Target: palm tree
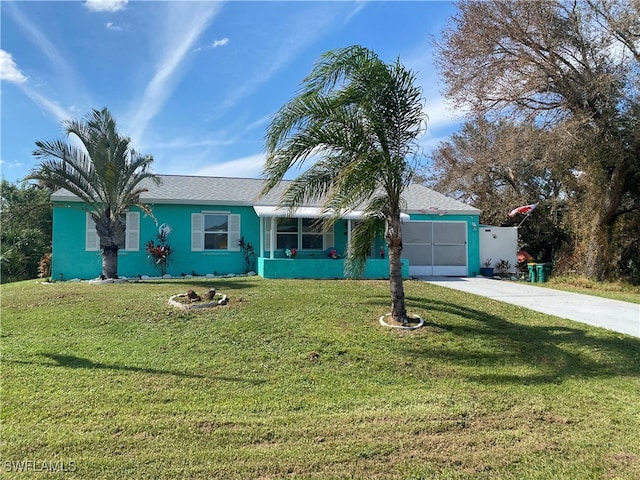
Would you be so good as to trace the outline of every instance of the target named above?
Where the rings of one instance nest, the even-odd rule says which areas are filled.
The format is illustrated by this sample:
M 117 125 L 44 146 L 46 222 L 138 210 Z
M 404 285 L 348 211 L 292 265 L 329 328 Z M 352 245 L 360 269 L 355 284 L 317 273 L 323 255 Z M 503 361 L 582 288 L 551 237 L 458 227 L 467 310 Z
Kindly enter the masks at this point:
M 402 193 L 411 181 L 414 169 L 412 163 L 417 155 L 417 140 L 426 126 L 421 89 L 414 85 L 416 76 L 397 61 L 387 65 L 372 51 L 358 45 L 330 51 L 321 56 L 303 82 L 300 93 L 275 114 L 266 134 L 267 158 L 263 173 L 265 180 L 264 194 L 273 189 L 290 169 L 309 161 L 313 164 L 289 184 L 281 198 L 281 206 L 291 209 L 313 200 L 322 200 L 324 213 L 330 215 L 329 228 L 344 212 L 357 208 L 366 210 L 364 218 L 354 229 L 347 259 L 348 269 L 355 273 L 362 273 L 370 246 L 376 234 L 383 233 L 389 252 L 390 287 L 393 319 L 405 323 L 407 319 L 401 268 L 402 238 L 400 216 L 403 205 Z
M 130 206 L 136 206 L 151 216 L 150 208 L 140 201 L 140 194 L 148 190 L 139 185 L 146 178 L 159 181 L 149 170 L 154 158 L 150 156 L 142 156 L 130 147 L 130 138 L 121 136 L 117 130 L 115 120 L 105 107 L 101 112 L 95 109 L 81 121 L 71 120 L 62 123 L 68 136 L 74 135 L 80 143 L 66 143 L 62 140 L 37 141 L 34 156 L 42 160 L 38 168 L 33 170 L 27 177 L 60 188 L 66 189 L 84 202 L 84 208 L 94 220 L 102 254 L 102 275 L 107 278 L 117 278 L 119 245 L 125 242 L 125 226 L 120 217 Z

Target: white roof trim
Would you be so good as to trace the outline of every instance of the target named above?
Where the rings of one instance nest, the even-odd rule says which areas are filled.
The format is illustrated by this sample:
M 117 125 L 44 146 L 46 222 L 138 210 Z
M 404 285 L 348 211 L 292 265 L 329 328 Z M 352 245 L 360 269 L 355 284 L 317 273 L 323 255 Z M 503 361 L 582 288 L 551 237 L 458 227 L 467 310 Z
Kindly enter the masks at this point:
M 298 207 L 292 213 L 288 209 L 275 206 L 253 206 L 254 210 L 259 217 L 273 217 L 308 218 L 326 218 L 331 216 L 331 214 L 323 211 L 322 207 Z M 353 210 L 340 215 L 340 219 L 357 220 L 361 219 L 365 216 L 365 212 L 361 210 Z M 410 216 L 401 212 L 401 220 L 409 220 Z

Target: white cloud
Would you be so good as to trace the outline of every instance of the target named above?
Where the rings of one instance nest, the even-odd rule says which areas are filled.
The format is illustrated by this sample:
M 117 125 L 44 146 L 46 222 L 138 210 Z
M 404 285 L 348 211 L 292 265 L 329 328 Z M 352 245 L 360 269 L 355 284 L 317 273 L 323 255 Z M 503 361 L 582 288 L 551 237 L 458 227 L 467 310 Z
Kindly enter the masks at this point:
M 23 92 L 35 103 L 55 117 L 58 122 L 61 122 L 72 118 L 73 116 L 66 110 L 57 103 L 32 90 L 23 84 L 22 88 Z
M 4 50 L 0 50 L 0 80 L 4 80 L 8 81 L 12 83 L 21 84 L 26 82 L 27 78 L 20 70 L 13 59 L 12 55 Z
M 52 82 L 57 95 L 60 96 L 62 91 L 73 91 L 74 101 L 79 101 L 86 97 L 83 86 L 77 80 L 74 74 L 74 70 L 65 57 L 57 48 L 20 9 L 17 2 L 7 2 L 3 7 L 21 29 L 26 33 L 26 37 L 42 52 L 55 71 L 42 73 L 38 77 L 46 77 L 48 82 Z M 70 113 L 56 102 L 33 90 L 33 80 L 29 82 L 31 86 L 26 82 L 18 83 L 22 90 L 34 103 L 52 115 L 59 121 L 71 118 Z M 4 74 L 4 65 L 2 70 Z
M 346 16 L 344 21 L 343 24 L 345 25 L 349 23 L 351 19 L 357 15 L 363 9 L 367 6 L 367 1 L 360 0 L 356 0 L 355 4 L 355 8 Z
M 426 153 L 436 148 L 442 142 L 449 139 L 451 134 L 458 130 L 464 121 L 465 110 L 457 108 L 447 101 L 439 90 L 440 84 L 437 70 L 434 63 L 435 48 L 431 44 L 430 40 L 426 39 L 408 50 L 400 59 L 404 66 L 416 74 L 416 84 L 421 87 L 425 98 L 424 112 L 427 117 L 427 129 L 425 133 L 419 140 L 419 144 Z
M 73 66 L 67 61 L 67 57 L 44 35 L 43 30 L 33 23 L 28 16 L 23 14 L 19 7 L 17 2 L 6 2 L 3 6 L 7 12 L 21 29 L 25 32 L 27 39 L 37 47 L 44 55 L 46 59 L 52 67 L 53 71 L 39 74 L 38 78 L 46 78 L 48 82 L 54 83 L 54 87 L 58 92 L 65 91 L 72 91 L 76 102 L 77 100 L 86 96 L 84 87 L 79 83 L 75 75 Z M 42 68 L 40 64 L 37 67 Z
M 248 132 L 254 129 L 259 128 L 263 128 L 270 123 L 272 116 L 271 114 L 262 117 L 254 121 L 247 124 L 246 125 L 244 129 L 245 132 Z
M 23 15 L 17 5 L 12 1 L 2 5 L 13 18 L 20 28 L 26 32 L 29 40 L 39 48 L 43 52 L 47 59 L 59 73 L 61 76 L 64 75 L 65 83 L 70 83 L 70 76 L 68 73 L 71 69 L 64 57 L 60 52 L 30 20 L 27 16 Z
M 443 97 L 440 96 L 425 100 L 425 104 L 424 113 L 428 116 L 427 127 L 427 131 L 432 131 L 448 129 L 454 127 L 462 122 L 461 118 L 464 116 L 464 111 L 455 109 L 447 103 Z
M 141 143 L 141 138 L 148 124 L 162 108 L 173 92 L 184 72 L 180 69 L 187 54 L 221 8 L 221 3 L 197 2 L 166 2 L 168 9 L 166 13 L 167 27 L 153 33 L 158 36 L 159 46 L 163 53 L 159 65 L 147 86 L 137 110 L 129 123 L 132 139 L 137 143 Z
M 215 48 L 223 46 L 226 46 L 229 42 L 229 38 L 225 37 L 225 38 L 217 40 L 216 40 L 212 43 L 212 47 Z
M 308 4 L 313 6 L 303 14 L 291 19 L 287 26 L 287 31 L 283 33 L 281 43 L 273 47 L 272 52 L 267 58 L 264 64 L 256 66 L 253 76 L 247 76 L 246 81 L 240 84 L 233 90 L 227 93 L 225 100 L 219 106 L 219 110 L 215 113 L 220 116 L 273 77 L 279 71 L 288 65 L 306 48 L 314 43 L 321 37 L 327 35 L 336 24 L 336 19 L 342 17 L 342 11 L 332 5 L 327 8 L 325 4 Z M 351 14 L 355 14 L 363 7 L 357 4 Z
M 235 177 L 240 178 L 260 178 L 265 162 L 265 154 L 261 153 L 253 155 L 207 166 L 195 171 L 194 175 L 203 176 Z
M 121 10 L 125 8 L 129 0 L 87 0 L 85 3 L 85 7 L 92 11 L 99 12 L 115 12 Z
M 204 47 L 198 47 L 194 49 L 194 52 L 200 52 L 206 49 L 214 49 L 220 47 L 226 46 L 229 42 L 229 38 L 226 37 L 221 39 L 216 40 L 212 43 Z
M 236 139 L 228 138 L 223 135 L 218 136 L 193 138 L 180 136 L 175 136 L 168 139 L 164 139 L 160 141 L 150 141 L 141 146 L 146 150 L 161 150 L 166 151 L 173 150 L 183 152 L 193 150 L 204 151 L 208 151 L 213 148 L 232 145 Z
M 110 30 L 121 31 L 123 28 L 121 26 L 117 25 L 112 22 L 107 22 L 105 25 L 108 30 Z

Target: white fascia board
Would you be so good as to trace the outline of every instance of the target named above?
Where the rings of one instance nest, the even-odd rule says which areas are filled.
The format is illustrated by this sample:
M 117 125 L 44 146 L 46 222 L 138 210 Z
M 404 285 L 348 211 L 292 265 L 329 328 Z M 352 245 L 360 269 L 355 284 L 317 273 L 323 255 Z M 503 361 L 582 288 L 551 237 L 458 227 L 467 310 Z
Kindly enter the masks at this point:
M 298 207 L 292 212 L 288 209 L 275 206 L 263 206 L 257 205 L 253 207 L 256 214 L 260 217 L 277 217 L 281 218 L 285 217 L 294 218 L 327 218 L 331 216 L 331 214 L 323 211 L 322 207 Z M 339 218 L 347 220 L 358 220 L 364 218 L 366 214 L 361 210 L 353 210 L 339 215 Z M 409 215 L 402 213 L 401 216 L 401 220 L 409 220 Z
M 482 211 L 477 209 L 467 210 L 447 210 L 449 209 L 437 210 L 431 211 L 422 209 L 424 210 L 412 210 L 408 211 L 409 214 L 418 215 L 418 214 L 423 215 L 441 216 L 452 215 L 480 215 Z

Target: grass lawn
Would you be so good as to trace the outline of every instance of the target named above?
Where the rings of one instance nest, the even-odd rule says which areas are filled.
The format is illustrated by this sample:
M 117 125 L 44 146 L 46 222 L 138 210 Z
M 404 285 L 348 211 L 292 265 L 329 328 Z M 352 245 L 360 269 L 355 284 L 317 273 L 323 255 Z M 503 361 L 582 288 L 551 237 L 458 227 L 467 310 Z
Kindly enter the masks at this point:
M 604 297 L 606 298 L 640 304 L 640 285 L 632 285 L 628 283 L 616 282 L 599 282 L 588 279 L 584 277 L 574 276 L 562 276 L 554 277 L 552 276 L 549 282 L 540 285 L 562 290 L 578 293 Z
M 598 329 L 418 281 L 404 283 L 409 311 L 424 316 L 426 327 L 407 333 L 380 327 L 378 317 L 390 310 L 387 281 L 279 281 L 247 278 L 98 285 L 83 283 L 39 284 L 33 281 L 2 285 L 2 432 L 0 478 L 128 479 L 289 479 L 636 479 L 640 477 L 640 339 Z M 203 295 L 212 286 L 232 299 L 228 306 L 185 312 L 166 304 L 169 296 L 191 289 Z

